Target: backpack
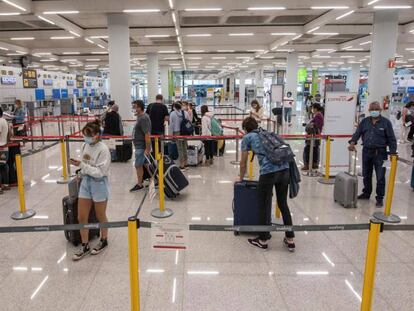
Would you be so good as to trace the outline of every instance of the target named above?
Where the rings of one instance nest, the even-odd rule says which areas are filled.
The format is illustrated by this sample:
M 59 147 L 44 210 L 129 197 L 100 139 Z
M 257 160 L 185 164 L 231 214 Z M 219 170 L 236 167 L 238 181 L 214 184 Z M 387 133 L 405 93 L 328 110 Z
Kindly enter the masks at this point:
M 399 120 L 400 120 L 402 116 L 402 112 L 400 111 L 398 111 L 396 115 L 396 119 Z
M 211 135 L 214 136 L 222 136 L 224 131 L 220 123 L 215 117 L 211 117 Z
M 186 120 L 184 111 L 181 111 L 182 115 L 182 120 L 180 126 L 180 134 L 183 135 L 193 135 L 194 131 L 194 127 L 190 120 L 187 119 Z
M 259 138 L 265 152 L 264 156 L 272 163 L 278 165 L 282 164 L 284 162 L 290 162 L 294 161 L 295 156 L 289 144 L 288 144 L 283 140 L 275 133 L 271 132 L 261 129 L 252 131 L 259 135 Z

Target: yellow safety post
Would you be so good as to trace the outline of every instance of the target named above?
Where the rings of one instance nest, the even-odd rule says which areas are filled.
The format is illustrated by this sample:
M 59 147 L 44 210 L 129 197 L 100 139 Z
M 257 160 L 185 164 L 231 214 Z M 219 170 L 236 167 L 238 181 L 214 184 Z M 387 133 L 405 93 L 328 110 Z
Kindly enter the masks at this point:
M 20 205 L 19 211 L 12 214 L 11 218 L 15 220 L 20 220 L 29 218 L 35 215 L 36 213 L 35 211 L 31 209 L 27 210 L 26 207 L 25 201 L 24 186 L 24 181 L 22 163 L 22 159 L 20 154 L 19 154 L 15 156 L 16 169 L 17 173 L 18 192 L 19 198 L 19 207 Z
M 63 138 L 60 142 L 61 149 L 61 153 L 62 171 L 62 178 L 57 181 L 58 184 L 65 184 L 69 182 L 68 177 L 67 159 L 66 148 L 64 139 Z
M 156 209 L 152 210 L 151 214 L 153 217 L 160 218 L 165 218 L 171 216 L 173 213 L 171 209 L 165 208 L 164 177 L 164 161 L 163 152 L 159 152 L 158 142 L 158 138 L 155 138 L 155 154 L 158 164 L 158 177 L 159 199 L 159 209 Z
M 361 306 L 361 311 L 370 311 L 372 306 L 372 302 L 375 279 L 376 262 L 378 250 L 379 240 L 379 236 L 381 231 L 382 223 L 371 220 L 368 238 L 366 258 L 365 266 L 364 281 Z
M 137 227 L 138 222 L 135 217 L 130 217 L 128 220 L 128 236 L 130 276 L 130 283 L 131 305 L 131 311 L 140 311 L 140 301 L 139 278 L 139 267 L 138 244 L 138 225 Z
M 248 160 L 249 158 L 249 163 L 248 176 L 249 180 L 253 180 L 253 152 L 251 151 L 249 151 L 249 155 Z
M 277 203 L 276 201 L 275 210 L 275 217 L 278 219 L 282 218 L 281 217 L 281 213 Z
M 385 222 L 395 223 L 399 223 L 401 220 L 399 216 L 392 214 L 391 213 L 391 209 L 393 197 L 395 183 L 397 167 L 398 156 L 396 155 L 391 155 L 391 166 L 390 170 L 388 186 L 386 196 L 385 205 L 385 209 L 384 213 L 382 212 L 377 212 L 373 215 L 375 218 Z
M 330 151 L 331 144 L 331 140 L 329 136 L 327 136 L 326 141 L 326 151 L 325 168 L 325 180 L 328 180 L 330 177 L 330 157 L 331 149 Z

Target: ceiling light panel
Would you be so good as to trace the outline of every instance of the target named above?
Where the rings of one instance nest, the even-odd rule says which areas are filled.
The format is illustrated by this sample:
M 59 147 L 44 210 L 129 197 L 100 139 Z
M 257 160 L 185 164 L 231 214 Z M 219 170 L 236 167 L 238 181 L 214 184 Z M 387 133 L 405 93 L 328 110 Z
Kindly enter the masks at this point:
M 160 9 L 127 9 L 122 11 L 125 13 L 153 13 L 160 12 Z
M 186 8 L 188 9 L 184 9 L 184 11 L 191 12 L 201 12 L 216 11 L 220 11 L 224 10 L 221 8 Z
M 12 1 L 8 0 L 2 0 L 2 2 L 3 2 L 20 10 L 26 12 L 27 10 L 23 7 L 17 4 Z
M 69 11 L 46 11 L 42 13 L 45 15 L 53 15 L 60 14 L 58 15 L 74 14 L 79 14 L 79 11 L 73 10 Z

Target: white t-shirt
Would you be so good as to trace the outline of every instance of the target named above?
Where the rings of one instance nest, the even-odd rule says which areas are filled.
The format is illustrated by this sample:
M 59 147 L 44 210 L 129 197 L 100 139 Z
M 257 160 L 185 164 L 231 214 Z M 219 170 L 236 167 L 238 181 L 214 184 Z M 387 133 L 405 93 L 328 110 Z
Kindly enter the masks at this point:
M 211 136 L 211 117 L 209 113 L 205 113 L 201 120 L 202 122 L 202 135 L 205 136 Z
M 284 97 L 283 103 L 285 108 L 292 108 L 294 103 L 294 101 L 293 97 L 286 97 L 288 96 Z
M 0 146 L 3 146 L 7 144 L 8 142 L 8 136 L 9 126 L 7 121 L 2 117 L 0 119 Z

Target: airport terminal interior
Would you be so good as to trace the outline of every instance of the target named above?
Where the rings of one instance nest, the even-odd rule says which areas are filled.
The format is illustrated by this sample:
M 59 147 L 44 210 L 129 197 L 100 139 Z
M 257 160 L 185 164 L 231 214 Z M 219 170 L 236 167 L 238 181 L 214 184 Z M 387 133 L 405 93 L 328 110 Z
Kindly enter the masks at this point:
M 410 0 L 138 0 L 0 0 L 0 310 L 83 310 L 183 310 L 187 311 L 348 310 L 414 310 L 414 2 Z M 281 196 L 287 196 L 287 209 Z

